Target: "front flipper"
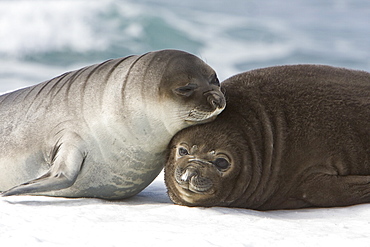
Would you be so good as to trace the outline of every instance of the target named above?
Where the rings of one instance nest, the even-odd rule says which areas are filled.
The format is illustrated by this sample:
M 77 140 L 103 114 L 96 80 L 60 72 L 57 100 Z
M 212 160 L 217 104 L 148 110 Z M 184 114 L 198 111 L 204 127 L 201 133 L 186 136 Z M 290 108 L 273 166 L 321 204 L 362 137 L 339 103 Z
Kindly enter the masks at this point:
M 67 188 L 73 185 L 77 178 L 86 157 L 86 155 L 75 143 L 63 142 L 60 140 L 54 147 L 51 153 L 50 160 L 51 165 L 49 171 L 45 173 L 45 174 L 38 178 L 12 188 L 2 193 L 1 195 L 4 196 L 20 195 L 25 194 L 39 193 L 58 190 Z
M 310 205 L 316 207 L 346 206 L 370 202 L 370 176 L 350 175 L 346 176 L 317 174 L 312 174 L 309 179 L 302 183 L 300 189 L 301 199 Z

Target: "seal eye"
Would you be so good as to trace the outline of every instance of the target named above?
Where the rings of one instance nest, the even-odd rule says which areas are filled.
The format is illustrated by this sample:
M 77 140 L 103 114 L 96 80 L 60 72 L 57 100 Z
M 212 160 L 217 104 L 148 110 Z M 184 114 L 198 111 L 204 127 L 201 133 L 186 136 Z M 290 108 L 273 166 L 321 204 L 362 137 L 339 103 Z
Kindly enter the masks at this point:
M 220 84 L 219 80 L 216 75 L 214 75 L 210 83 L 210 84 L 218 86 L 220 86 Z
M 189 154 L 188 150 L 182 147 L 180 147 L 178 151 L 178 152 L 180 156 L 184 156 L 189 155 Z
M 174 89 L 174 92 L 179 95 L 182 96 L 188 97 L 192 95 L 194 92 L 197 87 L 198 89 L 198 85 L 194 84 L 189 84 L 185 86 L 184 86 Z
M 216 167 L 217 169 L 222 170 L 227 170 L 225 169 L 229 168 L 230 164 L 226 159 L 222 158 L 217 158 L 213 163 Z

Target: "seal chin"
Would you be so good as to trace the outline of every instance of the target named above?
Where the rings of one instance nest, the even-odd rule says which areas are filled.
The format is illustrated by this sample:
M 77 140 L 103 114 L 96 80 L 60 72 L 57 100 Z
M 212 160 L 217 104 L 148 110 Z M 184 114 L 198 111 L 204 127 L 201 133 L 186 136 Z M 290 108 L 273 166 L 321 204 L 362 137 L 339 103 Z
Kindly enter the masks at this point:
M 187 118 L 186 116 L 185 121 L 194 124 L 206 123 L 212 121 L 224 110 L 226 106 L 226 102 L 223 94 L 217 91 L 213 90 L 205 92 L 204 91 L 203 95 L 207 100 L 208 105 L 207 106 L 203 105 L 198 106 L 193 109 L 189 112 Z
M 195 108 L 196 109 L 191 110 L 187 118 L 185 118 L 185 121 L 191 123 L 197 123 L 197 124 L 210 122 L 214 120 L 224 109 L 225 108 L 224 106 L 220 108 L 216 108 L 214 111 L 208 112 L 210 111 L 203 111 L 199 109 Z
M 211 189 L 207 191 L 199 191 L 195 188 L 191 187 L 192 186 L 187 187 L 183 185 L 176 184 L 177 190 L 176 197 L 172 197 L 173 201 L 177 203 L 177 204 L 189 206 L 207 206 L 203 204 L 205 200 L 206 201 L 210 198 L 214 198 L 215 190 Z M 171 193 L 170 196 L 171 198 Z

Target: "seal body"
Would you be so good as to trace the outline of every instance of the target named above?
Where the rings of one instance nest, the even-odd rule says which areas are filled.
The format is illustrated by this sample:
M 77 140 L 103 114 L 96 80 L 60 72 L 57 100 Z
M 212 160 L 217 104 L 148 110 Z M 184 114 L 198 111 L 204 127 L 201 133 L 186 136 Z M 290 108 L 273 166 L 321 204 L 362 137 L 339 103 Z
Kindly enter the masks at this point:
M 0 191 L 4 191 L 3 196 L 26 194 L 71 197 L 93 197 L 109 199 L 120 199 L 134 195 L 149 185 L 162 169 L 165 162 L 167 145 L 174 134 L 180 130 L 189 126 L 213 120 L 225 108 L 225 101 L 215 73 L 210 67 L 197 57 L 185 52 L 173 50 L 163 50 L 142 55 L 110 60 L 102 63 L 64 74 L 49 81 L 0 96 Z
M 180 132 L 174 137 L 170 145 L 171 152 L 165 168 L 165 180 L 170 198 L 177 204 L 192 206 L 218 206 L 237 207 L 261 210 L 288 209 L 311 207 L 320 207 L 343 206 L 370 202 L 370 73 L 317 65 L 295 65 L 274 67 L 256 70 L 237 75 L 221 83 L 227 102 L 227 107 L 215 121 L 201 126 L 195 126 Z

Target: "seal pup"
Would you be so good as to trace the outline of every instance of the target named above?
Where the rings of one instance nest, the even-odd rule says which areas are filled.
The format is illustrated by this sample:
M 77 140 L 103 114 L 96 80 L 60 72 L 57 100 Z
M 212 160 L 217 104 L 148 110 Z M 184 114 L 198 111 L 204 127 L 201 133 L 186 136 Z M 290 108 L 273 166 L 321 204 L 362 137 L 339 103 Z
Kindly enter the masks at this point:
M 197 57 L 185 52 L 174 50 L 162 50 L 141 55 L 111 60 L 64 74 L 49 81 L 0 96 L 0 190 L 4 191 L 3 196 L 26 194 L 69 197 L 92 197 L 108 199 L 122 199 L 136 194 L 146 187 L 158 175 L 166 161 L 166 147 L 175 133 L 184 128 L 213 120 L 225 107 L 224 97 L 220 90 L 218 80 L 214 70 Z
M 170 144 L 171 151 L 165 169 L 165 180 L 169 195 L 174 203 L 190 206 L 215 206 L 238 207 L 260 210 L 289 209 L 316 207 L 343 206 L 370 202 L 370 73 L 326 66 L 312 65 L 298 65 L 266 68 L 243 73 L 230 78 L 221 84 L 227 103 L 226 108 L 215 121 L 204 125 L 191 127 L 180 132 L 174 137 Z

